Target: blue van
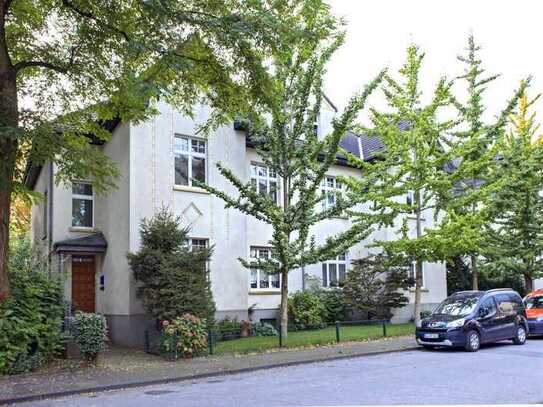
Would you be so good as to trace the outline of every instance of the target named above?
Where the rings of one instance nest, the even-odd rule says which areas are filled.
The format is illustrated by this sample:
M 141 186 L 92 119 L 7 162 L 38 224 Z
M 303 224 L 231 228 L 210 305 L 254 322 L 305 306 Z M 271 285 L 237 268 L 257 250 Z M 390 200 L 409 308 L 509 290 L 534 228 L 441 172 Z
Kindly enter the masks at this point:
M 528 329 L 526 313 L 522 299 L 518 293 L 511 289 L 497 289 L 486 291 L 464 291 L 453 294 L 436 307 L 430 315 L 422 320 L 416 330 L 416 341 L 425 348 L 444 347 L 463 347 L 468 351 L 474 352 L 480 349 L 481 344 L 507 340 L 511 340 L 518 345 L 524 344 L 528 334 Z

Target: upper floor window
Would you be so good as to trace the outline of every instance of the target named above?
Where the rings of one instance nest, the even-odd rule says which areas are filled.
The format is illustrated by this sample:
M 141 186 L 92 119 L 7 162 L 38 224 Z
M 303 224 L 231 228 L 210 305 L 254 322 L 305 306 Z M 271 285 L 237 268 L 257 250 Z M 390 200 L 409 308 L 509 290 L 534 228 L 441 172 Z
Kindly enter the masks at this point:
M 95 225 L 93 223 L 94 197 L 92 184 L 84 182 L 72 182 L 72 227 L 78 227 L 91 228 Z
M 337 287 L 342 285 L 345 280 L 346 276 L 346 272 L 347 258 L 346 253 L 341 253 L 341 254 L 332 259 L 322 263 L 322 281 L 323 287 Z
M 330 176 L 326 176 L 321 182 L 321 191 L 323 198 L 321 202 L 322 208 L 324 210 L 332 208 L 337 202 L 337 196 L 342 193 L 343 187 L 341 183 L 334 177 Z
M 410 207 L 411 208 L 410 212 L 414 212 L 414 208 L 416 204 L 415 199 L 415 195 L 414 191 L 410 190 L 408 190 L 406 194 L 406 202 L 405 200 L 406 205 Z
M 277 274 L 270 274 L 256 267 L 252 267 L 250 270 L 250 280 L 249 284 L 251 289 L 280 289 L 280 275 L 276 273 Z M 256 247 L 252 246 L 250 250 L 250 256 L 252 261 L 259 259 L 263 260 L 271 258 L 271 250 L 268 248 L 260 247 Z
M 193 186 L 193 179 L 202 182 L 206 182 L 206 141 L 189 137 L 176 135 L 174 143 L 175 169 L 175 185 L 188 186 Z
M 259 194 L 268 196 L 273 200 L 276 204 L 278 200 L 277 185 L 277 177 L 276 172 L 272 169 L 266 166 L 257 164 L 251 164 L 251 182 L 253 186 Z
M 186 240 L 188 241 L 186 242 L 188 246 L 191 250 L 204 250 L 208 248 L 209 246 L 208 239 L 196 238 L 191 238 Z M 206 261 L 204 266 L 204 270 L 207 275 L 209 272 L 209 261 Z

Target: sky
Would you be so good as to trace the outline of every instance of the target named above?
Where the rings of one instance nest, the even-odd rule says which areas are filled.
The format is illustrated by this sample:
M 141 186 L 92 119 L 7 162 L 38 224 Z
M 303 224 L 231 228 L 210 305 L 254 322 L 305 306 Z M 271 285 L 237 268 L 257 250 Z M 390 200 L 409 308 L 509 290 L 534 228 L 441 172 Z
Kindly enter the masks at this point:
M 419 46 L 426 54 L 423 67 L 422 89 L 428 97 L 440 76 L 445 75 L 452 78 L 462 73 L 462 64 L 455 58 L 466 48 L 468 35 L 471 31 L 481 47 L 480 55 L 487 74 L 502 74 L 499 78 L 490 85 L 486 96 L 487 118 L 495 116 L 513 93 L 520 80 L 530 75 L 534 76 L 530 93 L 534 95 L 543 91 L 543 1 L 535 0 L 328 0 L 334 15 L 344 17 L 347 23 L 345 44 L 334 55 L 329 64 L 325 84 L 326 93 L 340 109 L 345 106 L 350 96 L 368 82 L 383 68 L 388 68 L 394 75 L 405 60 L 407 46 L 413 43 Z M 373 97 L 371 104 L 378 107 L 383 101 L 378 94 Z M 543 121 L 543 101 L 536 105 L 537 111 Z M 456 92 L 462 97 L 462 83 L 456 83 Z

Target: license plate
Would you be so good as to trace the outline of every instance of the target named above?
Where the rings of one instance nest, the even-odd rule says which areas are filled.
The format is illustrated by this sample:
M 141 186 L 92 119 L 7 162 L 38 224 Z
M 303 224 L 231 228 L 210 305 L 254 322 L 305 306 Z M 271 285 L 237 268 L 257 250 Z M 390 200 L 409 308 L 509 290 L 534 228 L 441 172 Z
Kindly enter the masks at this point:
M 431 339 L 435 339 L 439 338 L 439 334 L 433 333 L 426 333 L 428 334 L 424 334 L 424 338 Z

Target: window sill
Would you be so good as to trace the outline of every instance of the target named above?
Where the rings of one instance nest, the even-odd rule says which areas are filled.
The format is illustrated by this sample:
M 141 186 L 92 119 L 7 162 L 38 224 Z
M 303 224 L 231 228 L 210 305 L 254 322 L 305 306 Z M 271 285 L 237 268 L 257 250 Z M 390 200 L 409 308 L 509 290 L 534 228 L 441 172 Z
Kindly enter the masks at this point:
M 178 191 L 190 192 L 204 194 L 211 194 L 206 190 L 198 187 L 188 186 L 174 185 L 173 188 L 173 190 Z
M 415 220 L 415 221 L 417 220 L 416 216 L 412 215 L 407 215 L 407 219 L 411 220 Z M 420 220 L 423 222 L 427 221 L 426 220 L 426 219 L 422 217 Z
M 270 290 L 262 289 L 263 290 L 250 289 L 249 291 L 249 295 L 280 295 L 281 293 L 280 289 L 268 289 Z
M 79 232 L 84 233 L 95 232 L 99 231 L 96 228 L 92 227 L 73 227 L 73 226 L 69 228 L 70 233 L 71 232 Z

